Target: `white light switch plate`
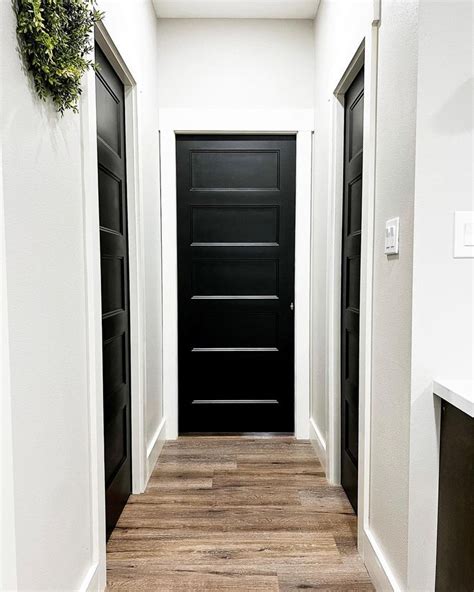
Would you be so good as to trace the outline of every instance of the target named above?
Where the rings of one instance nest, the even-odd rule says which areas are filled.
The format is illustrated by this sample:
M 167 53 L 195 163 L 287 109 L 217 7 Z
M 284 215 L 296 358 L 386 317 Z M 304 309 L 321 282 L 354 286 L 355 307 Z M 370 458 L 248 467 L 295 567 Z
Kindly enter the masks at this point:
M 386 221 L 385 232 L 385 247 L 384 251 L 386 255 L 393 255 L 399 253 L 399 218 L 398 217 Z
M 456 211 L 454 217 L 454 258 L 474 258 L 474 212 L 470 211 Z

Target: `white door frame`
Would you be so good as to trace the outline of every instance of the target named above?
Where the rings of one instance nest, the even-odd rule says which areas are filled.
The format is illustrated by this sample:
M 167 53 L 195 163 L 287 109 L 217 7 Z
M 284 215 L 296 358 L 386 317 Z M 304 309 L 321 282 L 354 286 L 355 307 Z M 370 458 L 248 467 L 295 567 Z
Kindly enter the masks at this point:
M 343 217 L 343 198 L 345 123 L 345 94 L 364 65 L 364 80 L 363 179 L 362 202 L 360 315 L 359 378 L 359 423 L 358 540 L 359 550 L 363 555 L 364 525 L 368 517 L 368 503 L 370 460 L 370 412 L 366 415 L 370 408 L 370 384 L 372 305 L 371 294 L 373 261 L 373 208 L 374 196 L 371 192 L 370 175 L 374 176 L 374 172 L 369 169 L 374 153 L 375 144 L 369 140 L 374 137 L 371 131 L 371 111 L 370 90 L 371 78 L 365 67 L 365 39 L 345 69 L 333 93 L 331 109 L 331 140 L 332 148 L 329 160 L 328 254 L 327 331 L 328 377 L 328 426 L 327 457 L 327 477 L 330 483 L 341 484 L 341 319 L 341 300 L 342 278 L 341 269 Z
M 364 112 L 363 149 L 364 153 L 362 202 L 360 321 L 359 372 L 359 432 L 358 533 L 359 551 L 364 547 L 364 523 L 368 527 L 369 502 L 368 498 L 370 466 L 370 425 L 372 304 L 373 239 L 374 231 L 373 211 L 375 199 L 373 181 L 375 174 L 375 145 L 373 128 L 375 109 L 370 92 L 372 81 L 370 64 L 366 64 L 365 39 L 357 50 L 340 79 L 332 98 L 332 151 L 329 164 L 330 200 L 328 211 L 328 284 L 327 303 L 328 307 L 327 332 L 328 374 L 328 414 L 327 475 L 330 483 L 341 484 L 341 334 L 341 263 L 342 253 L 345 108 L 345 94 L 364 65 Z
M 364 43 L 362 43 L 341 78 L 333 94 L 331 109 L 331 132 L 332 149 L 329 160 L 329 194 L 330 198 L 328 210 L 328 245 L 327 340 L 328 366 L 328 413 L 327 476 L 330 483 L 341 484 L 341 452 L 340 448 L 341 430 L 341 385 L 340 378 L 341 356 L 340 322 L 341 308 L 341 268 L 342 246 L 343 208 L 344 148 L 345 95 L 364 63 Z M 364 241 L 368 229 L 363 226 L 362 237 Z M 363 187 L 365 187 L 365 176 L 363 176 Z M 364 130 L 364 151 L 365 147 L 365 128 Z M 363 288 L 361 279 L 361 293 Z M 364 152 L 364 164 L 366 160 Z
M 359 472 L 358 495 L 358 547 L 377 589 L 396 590 L 400 588 L 370 528 L 370 481 L 372 334 L 374 230 L 376 153 L 378 38 L 380 20 L 380 3 L 375 0 L 373 20 L 366 36 L 341 75 L 332 98 L 331 144 L 332 148 L 329 161 L 328 254 L 327 266 L 328 274 L 327 309 L 328 405 L 327 477 L 330 482 L 340 484 L 341 474 L 340 441 L 341 412 L 340 405 L 341 396 L 340 369 L 341 343 L 340 334 L 343 181 L 344 169 L 344 96 L 363 64 L 364 68 L 364 97 L 362 218 L 359 375 Z
M 314 118 L 312 110 L 222 110 L 162 109 L 160 113 L 161 155 L 162 232 L 163 282 L 163 380 L 164 410 L 167 428 L 167 439 L 176 439 L 178 435 L 178 319 L 177 300 L 178 296 L 177 277 L 176 154 L 176 133 L 229 133 L 296 134 L 296 164 L 295 281 L 295 434 L 298 439 L 309 438 L 310 318 L 310 244 L 311 224 L 310 219 L 311 195 L 312 134 Z
M 80 109 L 82 145 L 82 159 L 86 298 L 89 414 L 90 430 L 89 452 L 91 471 L 91 503 L 92 563 L 80 590 L 104 590 L 106 581 L 105 482 L 104 457 L 101 285 L 97 145 L 96 100 L 95 72 L 89 71 L 84 78 Z M 145 403 L 144 391 L 145 387 L 144 268 L 144 253 L 142 219 L 142 195 L 139 182 L 140 176 L 137 116 L 137 89 L 135 80 L 102 22 L 95 26 L 95 39 L 125 86 L 125 126 L 126 138 L 128 233 L 130 300 L 130 360 L 131 382 L 132 493 L 142 493 L 146 484 Z
M 144 257 L 143 200 L 140 183 L 140 162 L 138 133 L 137 86 L 133 76 L 114 43 L 104 24 L 100 21 L 95 28 L 95 39 L 124 85 L 125 105 L 125 120 L 128 233 L 130 308 L 130 347 L 131 393 L 132 479 L 133 493 L 140 493 L 145 490 L 147 478 L 147 459 L 145 426 L 146 408 L 145 387 L 146 381 L 145 304 Z

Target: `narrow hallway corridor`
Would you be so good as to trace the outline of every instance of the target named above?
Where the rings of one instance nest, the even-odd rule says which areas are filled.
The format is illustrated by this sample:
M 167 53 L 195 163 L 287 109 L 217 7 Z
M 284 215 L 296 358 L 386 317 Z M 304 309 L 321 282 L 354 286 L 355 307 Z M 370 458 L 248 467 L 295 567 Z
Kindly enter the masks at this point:
M 357 520 L 341 488 L 328 485 L 322 469 L 309 442 L 290 438 L 185 437 L 166 443 L 144 495 L 131 497 L 109 541 L 107 549 L 108 590 L 174 592 L 292 592 L 298 590 L 374 590 L 356 547 Z

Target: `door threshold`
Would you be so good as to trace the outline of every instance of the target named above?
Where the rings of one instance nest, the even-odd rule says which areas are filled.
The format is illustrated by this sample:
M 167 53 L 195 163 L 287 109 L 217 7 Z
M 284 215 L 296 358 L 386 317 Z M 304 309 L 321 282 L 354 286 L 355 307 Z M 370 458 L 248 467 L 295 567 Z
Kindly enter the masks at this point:
M 295 436 L 294 432 L 185 432 L 179 434 L 179 438 L 194 437 L 224 437 L 247 438 L 263 438 L 261 439 L 270 438 L 294 438 Z

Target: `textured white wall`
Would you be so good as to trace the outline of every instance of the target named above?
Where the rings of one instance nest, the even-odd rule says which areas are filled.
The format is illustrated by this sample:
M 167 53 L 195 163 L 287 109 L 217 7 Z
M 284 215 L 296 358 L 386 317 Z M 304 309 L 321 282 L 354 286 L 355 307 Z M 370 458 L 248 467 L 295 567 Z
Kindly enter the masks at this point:
M 160 108 L 226 108 L 245 109 L 312 108 L 313 50 L 312 21 L 300 20 L 279 20 L 161 19 L 159 23 L 159 41 L 158 70 L 160 74 Z
M 473 379 L 474 363 L 474 259 L 453 259 L 453 215 L 456 210 L 474 210 L 473 166 L 474 161 L 473 98 L 474 63 L 472 50 L 473 30 L 473 2 L 446 0 L 436 2 L 421 0 L 419 19 L 418 95 L 416 141 L 414 260 L 412 349 L 410 475 L 409 590 L 433 589 L 435 568 L 438 468 L 438 432 L 432 388 L 432 378 Z
M 16 52 L 15 20 L 10 2 L 2 1 L 0 7 L 1 37 L 0 41 L 1 79 L 9 83 L 1 85 L 1 127 L 6 266 L 10 357 L 13 476 L 14 490 L 17 582 L 20 590 L 79 590 L 93 564 L 93 551 L 91 471 L 89 453 L 88 365 L 86 343 L 85 241 L 81 138 L 81 116 L 70 113 L 61 118 L 50 105 L 38 100 Z M 157 110 L 157 72 L 155 66 L 157 25 L 152 6 L 148 0 L 119 0 L 100 3 L 107 12 L 106 23 L 137 80 L 139 87 L 138 119 L 142 182 L 145 205 L 147 256 L 147 295 L 150 312 L 147 320 L 148 386 L 148 434 L 152 433 L 161 418 L 160 276 L 159 167 Z
M 16 541 L 18 586 L 22 590 L 62 590 L 79 586 L 90 565 L 91 549 L 90 515 L 91 506 L 88 446 L 89 439 L 87 389 L 84 246 L 80 119 L 70 112 L 61 119 L 50 106 L 39 102 L 32 91 L 30 81 L 22 70 L 16 50 L 15 20 L 9 1 L 0 5 L 2 27 L 1 44 L 1 79 L 9 81 L 2 93 L 2 150 L 11 379 Z
M 7 276 L 5 246 L 5 231 L 3 189 L 2 147 L 0 142 L 0 522 L 1 526 L 0 539 L 0 590 L 15 590 L 17 586 L 17 573 L 16 550 L 14 481 L 12 404 L 11 400 L 9 340 L 7 294 Z
M 406 587 L 408 524 L 408 485 L 411 352 L 411 325 L 413 234 L 413 215 L 415 158 L 417 55 L 417 0 L 396 1 L 384 0 L 382 7 L 382 23 L 380 29 L 377 119 L 377 140 L 373 302 L 372 426 L 371 447 L 370 507 L 369 514 L 370 526 L 402 589 Z M 400 216 L 400 255 L 388 258 L 384 253 L 385 220 Z

